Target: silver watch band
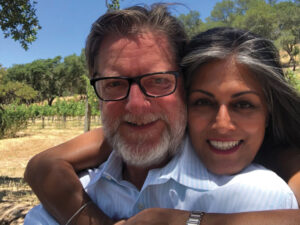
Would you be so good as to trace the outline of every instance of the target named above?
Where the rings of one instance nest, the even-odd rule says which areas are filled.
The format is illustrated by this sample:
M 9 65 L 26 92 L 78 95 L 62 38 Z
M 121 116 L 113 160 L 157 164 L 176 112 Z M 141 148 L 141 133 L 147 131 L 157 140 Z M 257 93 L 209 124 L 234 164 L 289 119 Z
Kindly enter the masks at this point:
M 190 215 L 186 223 L 186 225 L 200 225 L 202 219 L 205 213 L 204 212 L 192 211 L 190 214 Z

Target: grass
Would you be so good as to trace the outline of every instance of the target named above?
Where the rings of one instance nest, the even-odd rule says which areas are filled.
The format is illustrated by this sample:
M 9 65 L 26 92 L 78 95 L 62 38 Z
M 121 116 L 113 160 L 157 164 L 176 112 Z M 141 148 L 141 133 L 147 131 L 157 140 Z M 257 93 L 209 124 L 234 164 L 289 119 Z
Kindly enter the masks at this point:
M 27 184 L 23 180 L 23 175 L 27 164 L 31 157 L 44 150 L 64 142 L 82 133 L 83 131 L 83 119 L 79 118 L 74 120 L 67 120 L 65 124 L 61 121 L 53 120 L 45 120 L 45 129 L 42 129 L 42 121 L 38 120 L 35 123 L 31 122 L 26 130 L 18 132 L 16 138 L 0 139 L 0 224 L 3 225 L 9 224 L 13 225 L 22 224 L 25 216 L 29 209 L 38 204 L 38 200 Z M 99 126 L 99 120 L 93 120 L 92 125 L 92 129 Z

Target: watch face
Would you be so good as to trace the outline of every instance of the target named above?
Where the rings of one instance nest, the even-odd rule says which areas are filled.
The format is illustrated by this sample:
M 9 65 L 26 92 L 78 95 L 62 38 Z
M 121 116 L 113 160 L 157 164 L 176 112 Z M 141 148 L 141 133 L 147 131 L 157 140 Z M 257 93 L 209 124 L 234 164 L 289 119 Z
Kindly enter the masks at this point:
M 186 225 L 200 225 L 202 219 L 205 213 L 203 212 L 191 212 L 191 213 L 188 220 L 187 219 Z

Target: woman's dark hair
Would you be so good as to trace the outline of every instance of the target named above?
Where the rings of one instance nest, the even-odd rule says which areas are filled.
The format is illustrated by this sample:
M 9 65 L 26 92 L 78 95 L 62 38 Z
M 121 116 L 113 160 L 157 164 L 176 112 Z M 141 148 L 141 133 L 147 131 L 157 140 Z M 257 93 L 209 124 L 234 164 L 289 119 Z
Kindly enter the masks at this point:
M 250 32 L 232 28 L 221 27 L 210 29 L 193 37 L 187 47 L 185 55 L 181 64 L 183 72 L 185 76 L 187 90 L 189 88 L 196 71 L 200 66 L 213 60 L 221 60 L 231 56 L 235 58 L 236 62 L 244 65 L 254 74 L 255 78 L 260 84 L 263 90 L 267 105 L 269 115 L 268 118 L 269 119 L 263 146 L 264 151 L 273 147 L 281 145 L 286 146 L 293 146 L 300 149 L 300 95 L 286 80 L 280 63 L 278 51 L 272 42 L 257 35 Z

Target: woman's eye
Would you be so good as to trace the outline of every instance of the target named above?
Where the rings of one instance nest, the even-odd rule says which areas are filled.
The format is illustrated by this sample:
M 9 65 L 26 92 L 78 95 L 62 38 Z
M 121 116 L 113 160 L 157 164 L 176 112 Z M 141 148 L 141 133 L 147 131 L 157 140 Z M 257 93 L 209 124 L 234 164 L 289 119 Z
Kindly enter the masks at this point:
M 240 101 L 242 102 L 238 102 L 234 104 L 234 107 L 240 109 L 247 109 L 254 108 L 254 105 L 247 101 Z

